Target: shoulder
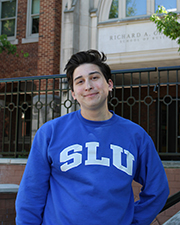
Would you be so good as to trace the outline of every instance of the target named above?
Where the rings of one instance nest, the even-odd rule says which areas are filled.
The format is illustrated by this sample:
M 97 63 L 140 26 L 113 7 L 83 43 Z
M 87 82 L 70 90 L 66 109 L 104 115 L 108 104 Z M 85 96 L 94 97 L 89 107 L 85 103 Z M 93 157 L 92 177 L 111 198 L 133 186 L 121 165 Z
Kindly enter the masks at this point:
M 152 140 L 151 138 L 144 128 L 138 124 L 128 119 L 122 117 L 116 114 L 115 113 L 116 118 L 116 122 L 114 128 L 115 129 L 121 134 L 123 133 L 124 136 L 129 137 L 131 141 L 134 140 L 134 142 L 141 144 L 151 142 Z
M 77 111 L 73 112 L 72 112 L 64 115 L 60 117 L 58 117 L 49 121 L 48 121 L 41 126 L 38 131 L 39 132 L 46 132 L 51 133 L 51 131 L 56 130 L 58 127 L 58 130 L 61 129 L 66 126 L 67 127 L 68 125 L 76 123 L 77 119 Z
M 122 117 L 116 114 L 115 113 L 116 121 L 117 121 L 116 124 L 126 130 L 134 132 L 133 131 L 145 132 L 145 130 L 138 124 L 128 119 Z

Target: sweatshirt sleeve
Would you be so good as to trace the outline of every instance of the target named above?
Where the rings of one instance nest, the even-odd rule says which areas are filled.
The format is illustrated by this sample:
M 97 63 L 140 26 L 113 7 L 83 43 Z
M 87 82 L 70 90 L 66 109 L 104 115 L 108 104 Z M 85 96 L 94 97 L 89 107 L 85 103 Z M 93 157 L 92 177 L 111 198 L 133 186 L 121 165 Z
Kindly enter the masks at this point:
M 138 166 L 134 180 L 142 185 L 142 188 L 139 197 L 141 198 L 135 202 L 133 224 L 144 225 L 144 224 L 148 225 L 154 220 L 157 215 L 161 210 L 165 204 L 169 194 L 169 190 L 167 178 L 161 161 L 158 154 L 156 150 L 153 142 L 149 135 L 145 133 L 144 143 L 141 144 L 142 153 L 139 161 Z
M 30 153 L 28 159 L 26 167 L 20 185 L 16 200 L 16 225 L 40 225 L 42 222 L 43 213 L 49 188 L 50 165 L 47 154 L 48 144 L 48 140 L 45 133 L 40 130 L 38 130 L 35 136 Z

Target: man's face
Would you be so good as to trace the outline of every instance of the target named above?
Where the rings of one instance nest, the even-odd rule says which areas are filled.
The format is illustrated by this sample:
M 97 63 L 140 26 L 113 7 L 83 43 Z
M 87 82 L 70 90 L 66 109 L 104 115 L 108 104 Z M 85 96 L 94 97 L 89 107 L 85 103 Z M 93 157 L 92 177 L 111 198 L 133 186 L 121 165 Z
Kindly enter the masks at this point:
M 108 110 L 107 103 L 107 99 L 109 91 L 112 91 L 113 86 L 113 82 L 109 79 L 108 84 L 100 69 L 97 65 L 86 63 L 88 64 L 83 64 L 78 67 L 74 70 L 73 77 L 73 89 L 72 94 L 73 98 L 77 100 L 79 103 L 81 107 L 82 112 L 87 112 L 87 110 Z

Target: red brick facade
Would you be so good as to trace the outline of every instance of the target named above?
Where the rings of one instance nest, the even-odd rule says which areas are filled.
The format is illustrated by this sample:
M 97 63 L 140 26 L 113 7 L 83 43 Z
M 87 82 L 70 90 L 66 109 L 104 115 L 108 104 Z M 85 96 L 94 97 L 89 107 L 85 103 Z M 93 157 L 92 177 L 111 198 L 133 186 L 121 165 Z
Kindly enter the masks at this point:
M 19 58 L 14 55 L 9 55 L 5 52 L 4 51 L 1 55 L 0 66 L 0 78 L 21 77 L 29 76 L 33 76 L 37 75 L 37 69 L 38 49 L 38 43 L 34 43 L 22 44 L 22 38 L 26 38 L 26 24 L 27 4 L 27 0 L 19 0 L 18 2 L 17 23 L 17 31 L 16 39 L 18 39 L 17 50 L 18 55 L 19 53 Z M 26 59 L 21 52 L 22 50 L 24 54 L 28 51 L 29 55 Z
M 21 77 L 29 76 L 44 75 L 59 74 L 60 54 L 60 44 L 61 22 L 61 9 L 62 1 L 58 0 L 40 1 L 39 36 L 39 41 L 34 43 L 26 43 L 22 44 L 22 39 L 26 37 L 26 31 L 27 9 L 27 0 L 18 0 L 17 25 L 17 33 L 16 38 L 18 41 L 17 48 L 18 58 L 14 55 L 9 55 L 5 52 L 1 53 L 0 68 L 0 78 Z M 26 58 L 22 55 L 27 52 L 30 55 Z
M 6 225 L 15 225 L 15 206 L 14 202 L 15 204 L 16 193 L 0 193 L 0 220 L 1 224 Z
M 38 56 L 38 75 L 46 75 L 59 74 L 60 56 L 60 44 L 61 22 L 61 1 L 57 0 L 50 0 L 48 1 L 41 1 L 40 4 L 40 14 L 39 31 L 39 35 Z

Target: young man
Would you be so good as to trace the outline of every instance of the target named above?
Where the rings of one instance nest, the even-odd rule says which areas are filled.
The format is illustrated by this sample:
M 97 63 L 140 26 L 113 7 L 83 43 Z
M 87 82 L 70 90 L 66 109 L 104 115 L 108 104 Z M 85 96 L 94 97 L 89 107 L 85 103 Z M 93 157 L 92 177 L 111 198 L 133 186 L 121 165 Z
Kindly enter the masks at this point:
M 94 50 L 80 52 L 72 56 L 66 66 L 67 75 L 70 86 L 72 90 L 72 96 L 79 102 L 81 109 L 77 111 L 55 119 L 46 123 L 37 131 L 28 160 L 26 168 L 21 182 L 16 202 L 16 209 L 17 213 L 16 222 L 17 225 L 24 225 L 28 224 L 37 225 L 129 225 L 135 224 L 142 225 L 149 225 L 153 220 L 165 204 L 169 192 L 167 179 L 160 159 L 154 146 L 153 142 L 147 133 L 138 125 L 130 121 L 119 116 L 108 110 L 107 100 L 109 92 L 112 91 L 113 85 L 110 68 L 105 62 L 106 58 L 105 55 Z M 140 195 L 140 200 L 134 203 L 132 184 L 133 179 L 143 185 Z

